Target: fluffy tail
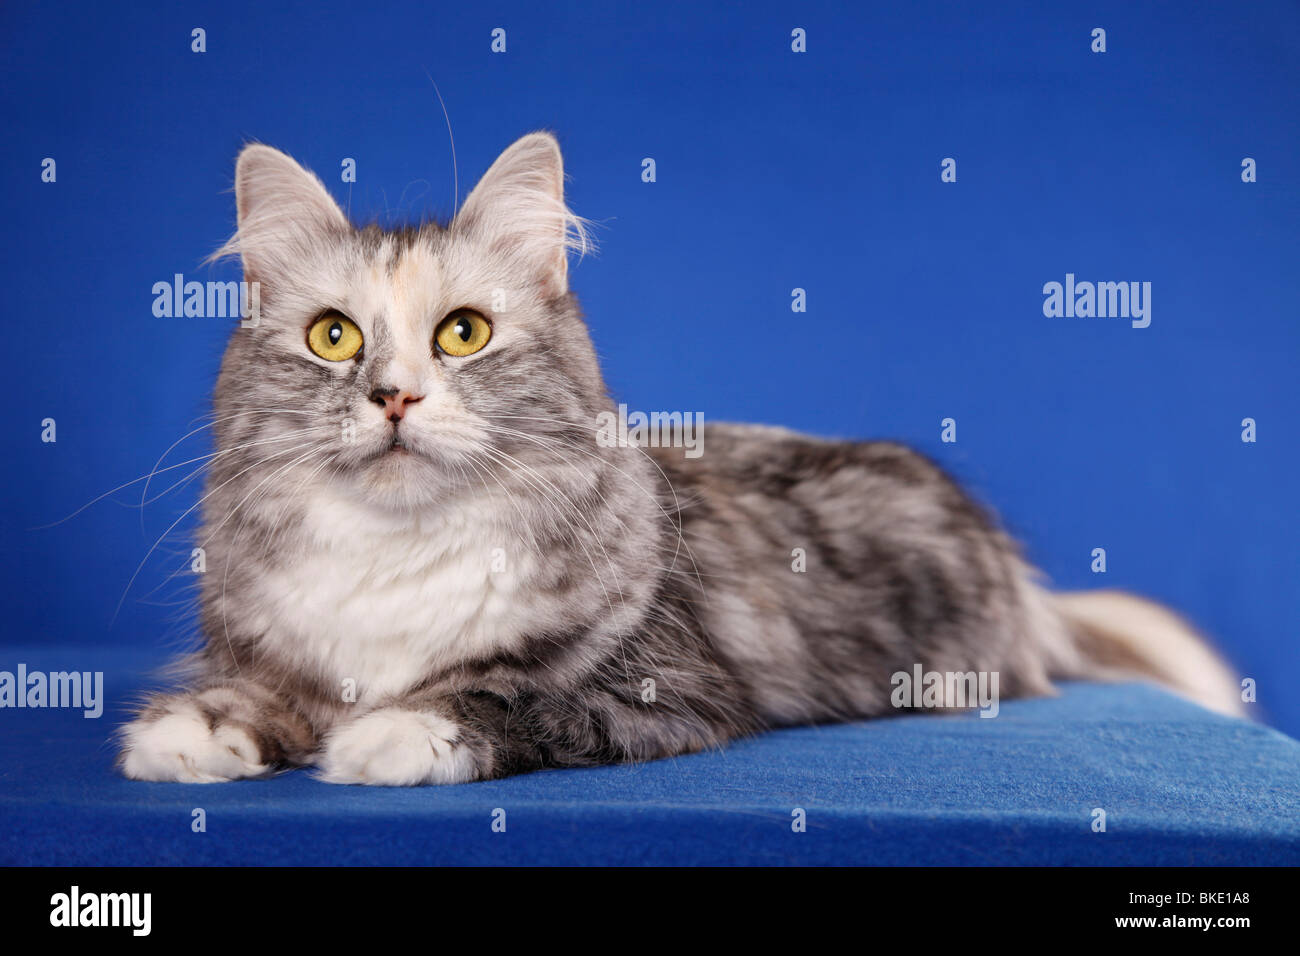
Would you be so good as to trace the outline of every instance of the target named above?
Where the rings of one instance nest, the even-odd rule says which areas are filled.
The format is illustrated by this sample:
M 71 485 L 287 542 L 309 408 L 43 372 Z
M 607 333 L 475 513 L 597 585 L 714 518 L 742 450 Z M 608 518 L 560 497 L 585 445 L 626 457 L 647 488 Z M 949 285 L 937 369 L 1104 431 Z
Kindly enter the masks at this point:
M 1068 625 L 1075 642 L 1075 659 L 1064 663 L 1065 673 L 1056 676 L 1116 679 L 1139 677 L 1152 679 L 1211 710 L 1233 716 L 1246 716 L 1238 679 L 1203 636 L 1177 614 L 1158 604 L 1118 590 L 1058 593 L 1052 599 Z

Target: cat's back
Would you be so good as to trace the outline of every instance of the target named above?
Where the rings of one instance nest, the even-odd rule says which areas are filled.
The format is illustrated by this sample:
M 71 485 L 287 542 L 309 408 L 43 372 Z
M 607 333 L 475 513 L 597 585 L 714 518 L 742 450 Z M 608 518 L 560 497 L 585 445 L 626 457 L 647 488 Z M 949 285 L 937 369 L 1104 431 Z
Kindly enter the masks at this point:
M 647 449 L 671 481 L 707 495 L 754 501 L 791 501 L 820 512 L 844 508 L 854 515 L 868 505 L 875 513 L 891 508 L 914 509 L 922 502 L 983 525 L 987 521 L 982 510 L 940 466 L 921 453 L 901 443 L 887 440 L 858 441 L 819 437 L 776 426 L 735 423 L 706 423 L 700 428 L 694 453 L 680 447 Z
M 997 519 L 925 455 L 894 441 L 845 441 L 820 438 L 776 427 L 720 423 L 704 425 L 698 457 L 687 457 L 682 448 L 651 450 L 671 487 L 669 505 L 680 513 L 682 531 L 693 548 L 730 572 L 765 579 L 768 590 L 787 587 L 792 550 L 802 547 L 841 567 L 845 581 L 870 581 L 865 569 L 882 569 L 908 562 L 989 566 L 989 575 L 1002 576 L 997 567 L 1012 557 L 1016 545 L 1000 530 Z M 834 601 L 845 596 L 837 592 L 821 595 L 817 600 Z

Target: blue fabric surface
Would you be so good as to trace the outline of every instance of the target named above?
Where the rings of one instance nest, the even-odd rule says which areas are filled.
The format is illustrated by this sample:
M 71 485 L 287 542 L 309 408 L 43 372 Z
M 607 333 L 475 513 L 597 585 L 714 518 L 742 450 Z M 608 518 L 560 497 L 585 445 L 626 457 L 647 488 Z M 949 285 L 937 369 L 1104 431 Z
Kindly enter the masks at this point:
M 554 771 L 477 784 L 400 790 L 326 785 L 301 770 L 268 780 L 204 786 L 134 783 L 116 776 L 109 738 L 131 693 L 147 685 L 142 672 L 159 662 L 112 651 L 8 647 L 0 668 L 104 670 L 108 706 L 99 720 L 71 710 L 0 710 L 0 862 L 7 864 L 851 864 L 1294 865 L 1300 862 L 1300 743 L 1265 727 L 1213 715 L 1151 686 L 1072 684 L 1057 698 L 1004 702 L 998 718 L 931 715 L 779 731 L 717 751 L 634 766 Z M 1106 833 L 1092 832 L 1092 810 L 1106 810 Z M 807 832 L 792 831 L 794 808 L 806 810 Z M 206 833 L 190 829 L 196 807 L 206 813 Z M 492 830 L 493 812 L 505 810 L 505 833 Z

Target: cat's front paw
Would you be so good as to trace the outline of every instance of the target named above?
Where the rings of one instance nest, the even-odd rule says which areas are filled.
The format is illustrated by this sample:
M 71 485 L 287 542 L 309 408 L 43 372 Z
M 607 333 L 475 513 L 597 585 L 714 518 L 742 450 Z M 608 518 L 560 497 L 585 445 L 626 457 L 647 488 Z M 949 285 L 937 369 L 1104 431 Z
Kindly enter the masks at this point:
M 161 713 L 135 720 L 123 728 L 120 767 L 126 776 L 136 780 L 165 782 L 214 783 L 265 775 L 271 768 L 262 760 L 260 748 L 248 730 L 240 724 L 227 721 L 210 722 L 192 701 L 177 700 Z
M 338 727 L 325 740 L 318 762 L 321 779 L 333 783 L 397 786 L 458 783 L 474 779 L 476 775 L 475 759 L 471 749 L 462 741 L 456 724 L 435 714 L 397 708 L 384 708 L 361 716 Z

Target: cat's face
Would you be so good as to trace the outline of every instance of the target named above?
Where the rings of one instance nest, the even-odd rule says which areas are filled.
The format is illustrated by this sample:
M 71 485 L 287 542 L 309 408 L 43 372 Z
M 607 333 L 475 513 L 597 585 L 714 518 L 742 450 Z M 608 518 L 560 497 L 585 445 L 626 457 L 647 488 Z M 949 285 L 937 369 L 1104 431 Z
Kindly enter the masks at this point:
M 225 250 L 242 256 L 246 281 L 259 283 L 260 312 L 256 327 L 238 329 L 231 338 L 217 392 L 218 436 L 223 449 L 247 444 L 233 461 L 251 463 L 276 455 L 252 470 L 270 482 L 334 481 L 350 496 L 392 510 L 420 509 L 496 476 L 594 448 L 594 420 L 608 402 L 590 339 L 566 283 L 566 251 L 583 237 L 580 224 L 564 206 L 560 152 L 549 134 L 530 134 L 502 154 L 446 229 L 433 225 L 397 232 L 353 228 L 317 179 L 282 153 L 256 144 L 243 150 L 236 172 L 239 230 Z

